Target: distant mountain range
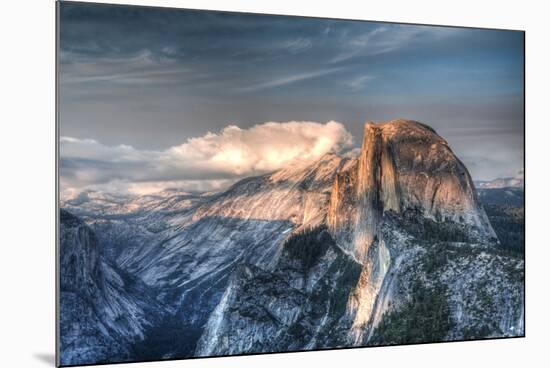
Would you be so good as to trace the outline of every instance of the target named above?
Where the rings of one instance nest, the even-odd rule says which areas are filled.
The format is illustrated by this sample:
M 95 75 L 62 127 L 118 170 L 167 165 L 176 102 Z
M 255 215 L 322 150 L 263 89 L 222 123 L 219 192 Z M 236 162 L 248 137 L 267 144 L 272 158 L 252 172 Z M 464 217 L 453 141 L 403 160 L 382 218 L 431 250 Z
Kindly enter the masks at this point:
M 356 158 L 329 153 L 316 162 L 242 180 L 222 192 L 198 194 L 173 190 L 145 196 L 119 196 L 88 191 L 62 201 L 60 265 L 61 275 L 61 364 L 81 364 L 267 352 L 293 351 L 348 346 L 365 346 L 472 339 L 524 335 L 523 285 L 524 263 L 521 253 L 504 250 L 501 231 L 495 231 L 491 219 L 502 219 L 500 206 L 488 217 L 470 175 L 444 139 L 426 125 L 414 121 L 394 120 L 383 124 L 365 124 L 362 148 Z M 508 233 L 507 242 L 519 242 L 515 234 Z M 505 221 L 523 221 L 515 213 Z M 482 197 L 493 202 L 494 192 Z
M 522 169 L 513 177 L 499 178 L 489 181 L 476 181 L 475 183 L 477 188 L 524 188 L 524 170 Z

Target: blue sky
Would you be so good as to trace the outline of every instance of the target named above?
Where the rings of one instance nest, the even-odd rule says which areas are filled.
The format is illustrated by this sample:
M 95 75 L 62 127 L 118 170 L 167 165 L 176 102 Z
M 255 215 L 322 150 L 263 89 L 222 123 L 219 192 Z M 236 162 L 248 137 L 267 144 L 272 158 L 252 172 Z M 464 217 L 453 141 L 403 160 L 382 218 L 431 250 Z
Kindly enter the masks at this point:
M 517 32 L 259 15 L 70 3 L 60 3 L 60 130 L 62 136 L 82 140 L 93 140 L 106 148 L 124 144 L 138 151 L 160 152 L 211 132 L 217 134 L 231 124 L 245 130 L 266 122 L 309 121 L 323 123 L 334 121 L 341 122 L 356 144 L 360 143 L 363 122 L 405 118 L 421 121 L 431 126 L 450 143 L 455 152 L 467 165 L 476 180 L 512 175 L 523 167 L 523 33 Z M 76 174 L 66 169 L 67 176 Z

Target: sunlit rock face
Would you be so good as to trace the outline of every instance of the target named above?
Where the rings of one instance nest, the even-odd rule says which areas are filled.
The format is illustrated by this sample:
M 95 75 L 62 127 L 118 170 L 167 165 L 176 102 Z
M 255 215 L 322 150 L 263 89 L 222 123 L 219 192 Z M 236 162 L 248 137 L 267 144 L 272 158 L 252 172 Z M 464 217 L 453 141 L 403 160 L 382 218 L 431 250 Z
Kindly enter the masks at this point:
M 388 245 L 381 227 L 388 213 L 399 217 L 405 212 L 414 211 L 415 215 L 439 222 L 455 223 L 466 228 L 470 237 L 488 244 L 496 236 L 483 210 L 477 202 L 474 186 L 467 170 L 458 158 L 453 154 L 446 141 L 430 128 L 418 122 L 403 120 L 395 120 L 377 125 L 370 122 L 365 123 L 363 142 L 359 156 L 347 169 L 339 172 L 333 185 L 327 220 L 330 230 L 338 245 L 350 252 L 364 268 L 354 293 L 349 297 L 348 308 L 354 319 L 351 334 L 353 342 L 360 342 L 369 325 L 382 284 L 391 263 L 390 249 L 396 245 Z
M 335 176 L 341 166 L 346 160 L 334 154 L 326 154 L 320 159 L 309 165 L 280 170 L 272 174 L 245 179 L 230 188 L 211 202 L 205 203 L 194 212 L 192 221 L 209 216 L 218 216 L 230 218 L 269 220 L 284 220 L 300 225 L 312 222 L 320 223 L 323 219 L 329 197 L 330 189 Z
M 333 185 L 327 222 L 337 242 L 353 253 L 359 261 L 366 261 L 369 247 L 376 239 L 380 239 L 380 226 L 384 213 L 391 211 L 399 214 L 409 209 L 417 211 L 423 216 L 438 221 L 449 221 L 470 226 L 472 231 L 485 240 L 496 237 L 483 210 L 477 202 L 474 186 L 467 170 L 459 159 L 453 153 L 444 139 L 439 136 L 430 128 L 418 122 L 403 120 L 395 120 L 380 124 L 366 123 L 361 151 L 355 163 L 339 173 Z

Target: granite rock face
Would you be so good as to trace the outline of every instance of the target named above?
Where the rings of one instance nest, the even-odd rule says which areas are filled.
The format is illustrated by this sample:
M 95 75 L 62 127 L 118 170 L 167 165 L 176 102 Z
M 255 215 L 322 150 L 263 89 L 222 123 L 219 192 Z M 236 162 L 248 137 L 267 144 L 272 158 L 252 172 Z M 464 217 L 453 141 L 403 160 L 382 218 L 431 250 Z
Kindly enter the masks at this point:
M 196 352 L 198 356 L 237 354 L 245 352 L 269 352 L 302 350 L 323 347 L 339 346 L 345 343 L 352 320 L 346 309 L 347 298 L 355 286 L 361 272 L 361 266 L 335 244 L 325 227 L 321 226 L 295 235 L 287 241 L 275 267 L 267 270 L 247 264 L 241 265 L 233 275 L 219 304 L 212 314 L 198 343 Z
M 140 280 L 108 263 L 104 259 L 95 233 L 77 217 L 61 209 L 60 216 L 60 235 L 61 239 L 60 260 L 60 350 L 61 364 L 65 365 L 84 364 L 92 362 L 108 362 L 115 356 L 117 361 L 131 360 L 132 345 L 143 338 L 148 329 L 160 321 L 164 313 L 163 308 L 154 298 L 154 293 Z
M 366 260 L 369 247 L 376 239 L 380 240 L 380 226 L 384 213 L 391 211 L 399 215 L 408 210 L 417 211 L 421 216 L 441 222 L 452 222 L 468 226 L 472 236 L 477 236 L 482 240 L 488 240 L 496 237 L 484 211 L 477 202 L 474 185 L 465 166 L 453 153 L 445 140 L 440 137 L 430 128 L 418 122 L 402 120 L 396 120 L 381 124 L 365 123 L 362 149 L 357 160 L 344 171 L 339 172 L 333 186 L 327 222 L 338 243 L 352 251 L 359 261 Z

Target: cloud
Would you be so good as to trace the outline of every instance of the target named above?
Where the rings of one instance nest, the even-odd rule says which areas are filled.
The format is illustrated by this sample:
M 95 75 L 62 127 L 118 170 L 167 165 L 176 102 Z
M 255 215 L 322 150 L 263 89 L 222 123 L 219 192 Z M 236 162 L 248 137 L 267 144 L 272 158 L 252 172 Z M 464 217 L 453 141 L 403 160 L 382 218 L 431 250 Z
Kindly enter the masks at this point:
M 358 56 L 372 56 L 391 52 L 408 46 L 414 41 L 422 39 L 427 39 L 432 41 L 444 38 L 457 32 L 455 29 L 450 28 L 427 26 L 397 25 L 384 25 L 365 32 L 361 32 L 351 36 L 346 33 L 342 35 L 344 39 L 342 50 L 328 62 L 331 63 L 338 63 L 343 62 Z
M 305 72 L 288 75 L 284 76 L 261 83 L 245 87 L 238 89 L 243 92 L 257 91 L 260 90 L 286 85 L 302 81 L 320 77 L 341 71 L 343 68 L 331 68 L 327 69 L 310 72 Z
M 329 152 L 339 152 L 351 147 L 353 142 L 350 134 L 341 123 L 332 121 L 325 123 L 292 121 L 283 123 L 269 122 L 255 125 L 247 129 L 242 129 L 235 125 L 229 125 L 218 133 L 208 133 L 200 137 L 191 138 L 182 144 L 163 150 L 140 150 L 128 145 L 107 146 L 93 139 L 81 139 L 69 137 L 60 137 L 60 163 L 61 183 L 64 191 L 69 192 L 92 187 L 96 189 L 101 188 L 113 191 L 127 190 L 134 192 L 146 192 L 154 189 L 177 186 L 195 190 L 215 190 L 243 177 L 265 173 L 293 165 L 314 161 Z
M 312 46 L 312 42 L 310 39 L 301 37 L 300 38 L 292 39 L 284 41 L 282 45 L 282 48 L 293 54 L 303 52 L 311 48 Z
M 354 90 L 360 90 L 364 88 L 368 83 L 374 79 L 375 79 L 375 76 L 364 74 L 360 75 L 353 78 L 347 82 L 347 85 Z
M 77 54 L 65 51 L 61 51 L 61 84 L 99 83 L 107 82 L 111 83 L 128 84 L 175 83 L 190 80 L 197 77 L 197 72 L 191 68 L 161 55 L 155 54 L 150 50 L 143 50 L 133 55 L 105 56 L 98 58 L 81 57 Z

